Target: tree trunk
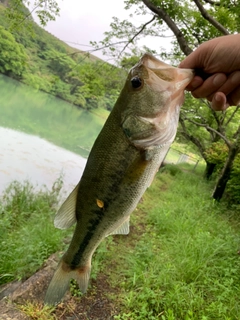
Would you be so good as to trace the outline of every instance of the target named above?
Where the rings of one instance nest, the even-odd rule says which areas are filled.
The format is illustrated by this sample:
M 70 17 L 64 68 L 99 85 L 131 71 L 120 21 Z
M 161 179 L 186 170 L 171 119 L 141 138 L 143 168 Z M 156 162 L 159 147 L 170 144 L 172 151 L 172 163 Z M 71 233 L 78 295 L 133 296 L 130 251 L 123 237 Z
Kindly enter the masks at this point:
M 206 180 L 210 180 L 211 177 L 213 173 L 216 166 L 216 164 L 215 163 L 211 163 L 206 161 L 206 168 L 204 174 L 204 176 Z
M 215 186 L 212 196 L 215 200 L 220 201 L 223 195 L 228 181 L 230 177 L 231 171 L 234 161 L 235 158 L 238 153 L 239 149 L 237 143 L 235 143 L 229 151 L 229 155 L 227 160 Z

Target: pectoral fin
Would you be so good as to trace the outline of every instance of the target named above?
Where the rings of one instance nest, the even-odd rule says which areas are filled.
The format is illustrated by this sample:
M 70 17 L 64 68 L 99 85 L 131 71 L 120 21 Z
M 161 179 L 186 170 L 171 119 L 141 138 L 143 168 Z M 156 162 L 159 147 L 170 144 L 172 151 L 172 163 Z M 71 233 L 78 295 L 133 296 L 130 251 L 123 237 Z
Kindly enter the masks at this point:
M 156 131 L 155 125 L 147 121 L 141 117 L 133 115 L 129 115 L 129 116 L 125 118 L 122 124 L 122 127 L 125 134 L 131 143 L 135 145 L 136 147 L 145 148 L 144 142 L 141 146 L 141 141 L 145 141 L 153 136 Z M 137 144 L 134 142 L 138 142 Z
M 175 136 L 175 128 L 170 121 L 169 126 L 165 125 L 161 128 L 153 119 L 139 116 L 131 115 L 123 121 L 122 126 L 124 132 L 127 137 L 132 144 L 136 147 L 142 149 L 148 149 L 152 147 L 161 147 L 167 143 L 171 143 Z
M 107 236 L 111 235 L 115 235 L 120 234 L 125 235 L 129 234 L 129 225 L 130 217 L 128 217 L 119 227 L 109 234 Z
M 57 228 L 62 229 L 66 229 L 70 227 L 75 223 L 76 223 L 76 205 L 79 183 L 73 190 L 66 200 L 64 202 L 58 211 L 55 217 L 54 222 L 54 226 Z

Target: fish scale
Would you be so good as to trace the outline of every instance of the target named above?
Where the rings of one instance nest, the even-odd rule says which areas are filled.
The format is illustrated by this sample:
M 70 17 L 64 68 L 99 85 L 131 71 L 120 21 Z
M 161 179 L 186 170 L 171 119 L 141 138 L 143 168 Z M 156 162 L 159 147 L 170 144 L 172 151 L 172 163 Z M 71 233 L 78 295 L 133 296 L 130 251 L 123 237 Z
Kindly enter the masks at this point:
M 74 234 L 68 249 L 63 256 L 51 281 L 46 294 L 45 300 L 46 304 L 56 304 L 61 300 L 69 286 L 70 278 L 76 279 L 80 289 L 83 293 L 87 290 L 91 268 L 91 262 L 92 256 L 97 247 L 105 237 L 111 234 L 129 234 L 129 216 L 136 207 L 144 192 L 150 185 L 170 146 L 174 139 L 177 129 L 180 107 L 184 99 L 184 90 L 193 77 L 193 70 L 175 68 L 164 63 L 146 53 L 130 71 L 125 84 L 116 103 L 105 124 L 98 136 L 92 148 L 84 171 L 79 183 L 59 209 L 55 218 L 55 226 L 61 229 L 67 228 L 76 223 Z

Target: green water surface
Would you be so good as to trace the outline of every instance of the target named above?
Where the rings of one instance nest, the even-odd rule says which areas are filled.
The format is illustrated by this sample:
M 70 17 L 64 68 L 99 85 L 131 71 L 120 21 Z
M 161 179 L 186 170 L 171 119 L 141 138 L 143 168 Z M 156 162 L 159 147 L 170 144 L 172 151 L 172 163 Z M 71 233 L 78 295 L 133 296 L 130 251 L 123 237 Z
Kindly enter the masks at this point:
M 57 145 L 74 152 L 84 157 L 87 157 L 92 146 L 106 119 L 93 113 L 76 107 L 68 103 L 49 94 L 42 92 L 36 90 L 15 80 L 0 74 L 0 126 L 15 129 L 27 133 L 33 134 L 45 139 Z M 5 138 L 0 136 L 0 140 Z

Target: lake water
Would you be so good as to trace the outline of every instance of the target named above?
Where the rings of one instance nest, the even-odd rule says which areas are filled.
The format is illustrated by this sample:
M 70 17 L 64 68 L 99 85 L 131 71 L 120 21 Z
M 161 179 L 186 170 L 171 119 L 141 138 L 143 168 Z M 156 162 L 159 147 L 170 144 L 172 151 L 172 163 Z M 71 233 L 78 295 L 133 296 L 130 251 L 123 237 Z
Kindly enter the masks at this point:
M 64 189 L 68 192 L 77 184 L 83 171 L 89 151 L 104 123 L 105 119 L 95 115 L 45 93 L 33 89 L 6 76 L 0 75 L 0 194 L 4 190 L 9 183 L 14 180 L 23 181 L 27 179 L 39 187 L 45 185 L 50 189 L 55 180 L 62 174 L 64 179 Z
M 84 169 L 86 163 L 86 159 L 74 153 L 59 147 L 41 138 L 7 128 L 0 127 L 1 146 L 0 157 L 0 195 L 12 180 L 16 180 L 22 182 L 26 179 L 39 189 L 44 185 L 50 190 L 55 181 L 61 176 L 63 176 L 64 185 L 63 186 L 63 191 L 69 193 L 78 182 Z

